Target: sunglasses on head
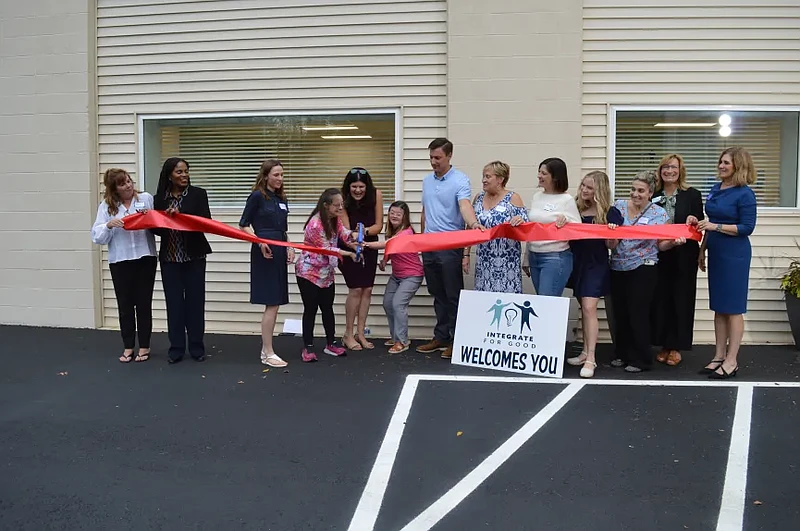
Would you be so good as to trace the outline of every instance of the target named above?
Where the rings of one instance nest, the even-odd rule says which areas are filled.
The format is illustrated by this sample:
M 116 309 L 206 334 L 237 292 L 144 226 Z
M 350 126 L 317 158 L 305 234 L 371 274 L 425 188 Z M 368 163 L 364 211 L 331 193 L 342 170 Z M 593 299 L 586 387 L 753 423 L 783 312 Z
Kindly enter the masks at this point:
M 368 173 L 366 170 L 357 168 L 354 168 L 349 171 L 349 174 L 363 175 L 367 175 Z

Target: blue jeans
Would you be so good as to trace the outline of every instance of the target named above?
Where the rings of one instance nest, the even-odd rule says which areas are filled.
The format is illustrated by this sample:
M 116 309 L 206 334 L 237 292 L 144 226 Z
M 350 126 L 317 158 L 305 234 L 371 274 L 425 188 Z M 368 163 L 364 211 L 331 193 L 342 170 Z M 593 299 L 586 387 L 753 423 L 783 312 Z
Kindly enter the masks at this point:
M 550 296 L 562 296 L 564 290 L 567 282 L 572 272 L 573 264 L 573 255 L 571 250 L 568 249 L 560 252 L 547 252 L 543 253 L 529 252 L 529 265 L 531 273 L 531 278 L 537 295 Z
M 408 310 L 409 302 L 414 296 L 421 285 L 423 280 L 423 276 L 415 276 L 399 279 L 392 275 L 389 279 L 387 283 L 383 300 L 383 305 L 388 321 L 391 339 L 404 344 L 409 344 L 408 331 Z

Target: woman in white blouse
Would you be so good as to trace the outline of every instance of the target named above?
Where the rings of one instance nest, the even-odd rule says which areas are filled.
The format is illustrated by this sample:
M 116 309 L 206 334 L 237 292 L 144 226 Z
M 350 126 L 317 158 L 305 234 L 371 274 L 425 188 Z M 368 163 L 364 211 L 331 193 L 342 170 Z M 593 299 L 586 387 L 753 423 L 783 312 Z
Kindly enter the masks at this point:
M 125 216 L 153 208 L 153 197 L 145 192 L 137 192 L 128 173 L 124 169 L 113 168 L 105 171 L 104 182 L 105 188 L 103 200 L 99 206 L 96 219 L 92 229 L 92 241 L 97 244 L 108 245 L 108 260 L 118 306 L 119 323 L 124 347 L 120 362 L 127 363 L 133 360 L 136 335 L 138 324 L 139 351 L 134 361 L 141 362 L 149 359 L 152 328 L 152 298 L 157 264 L 154 234 L 147 230 L 127 231 L 123 228 Z
M 534 193 L 528 216 L 530 221 L 546 224 L 554 222 L 559 229 L 567 223 L 580 223 L 581 219 L 574 198 L 566 192 L 569 187 L 566 164 L 560 158 L 548 158 L 541 163 L 538 171 L 539 189 Z M 568 241 L 528 241 L 528 252 L 525 258 L 526 263 L 522 268 L 531 278 L 537 294 L 547 296 L 561 296 L 572 271 L 573 257 Z

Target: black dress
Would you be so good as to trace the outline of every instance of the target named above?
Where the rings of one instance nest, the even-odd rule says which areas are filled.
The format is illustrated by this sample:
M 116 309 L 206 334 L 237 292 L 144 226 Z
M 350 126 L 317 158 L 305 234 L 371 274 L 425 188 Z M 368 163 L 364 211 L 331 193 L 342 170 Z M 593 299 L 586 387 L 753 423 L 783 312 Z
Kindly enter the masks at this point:
M 583 297 L 601 298 L 607 295 L 610 289 L 610 276 L 609 253 L 605 240 L 595 239 L 570 241 L 570 246 L 574 258 L 572 274 L 567 284 L 573 291 L 575 297 L 579 299 Z M 622 226 L 624 219 L 617 208 L 611 207 L 607 215 L 607 222 Z M 582 223 L 594 223 L 594 216 L 582 216 Z
M 667 350 L 687 351 L 692 349 L 697 283 L 699 243 L 691 239 L 684 244 L 667 251 L 660 251 L 657 267 L 658 278 L 651 308 L 651 343 Z M 679 190 L 675 199 L 674 224 L 684 224 L 690 214 L 700 220 L 704 219 L 702 196 L 700 192 L 692 187 L 685 190 Z M 663 191 L 658 191 L 653 198 L 653 202 L 664 207 Z
M 271 245 L 272 259 L 264 258 L 259 244 L 251 244 L 250 290 L 250 303 L 255 304 L 273 306 L 288 304 L 288 278 L 287 247 Z M 243 227 L 251 225 L 257 237 L 287 242 L 288 220 L 288 207 L 287 203 L 268 191 L 266 197 L 259 191 L 253 191 L 248 198 L 239 225 Z
M 373 249 L 363 249 L 364 264 L 348 259 L 338 261 L 348 289 L 374 287 L 378 258 L 378 251 Z M 366 228 L 375 224 L 375 206 L 355 205 L 347 211 L 350 225 L 348 229 L 355 231 L 359 222 Z M 378 235 L 365 236 L 364 241 L 378 241 Z M 352 251 L 353 249 L 347 246 L 340 239 L 339 246 L 344 249 Z

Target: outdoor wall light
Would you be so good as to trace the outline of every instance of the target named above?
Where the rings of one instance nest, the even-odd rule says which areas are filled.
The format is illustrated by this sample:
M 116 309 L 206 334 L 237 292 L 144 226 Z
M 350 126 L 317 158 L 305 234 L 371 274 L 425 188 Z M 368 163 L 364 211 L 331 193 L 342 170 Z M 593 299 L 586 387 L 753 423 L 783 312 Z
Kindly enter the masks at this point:
M 732 120 L 729 114 L 722 114 L 719 118 L 720 129 L 719 130 L 719 135 L 723 137 L 728 137 L 732 131 L 730 127 Z

